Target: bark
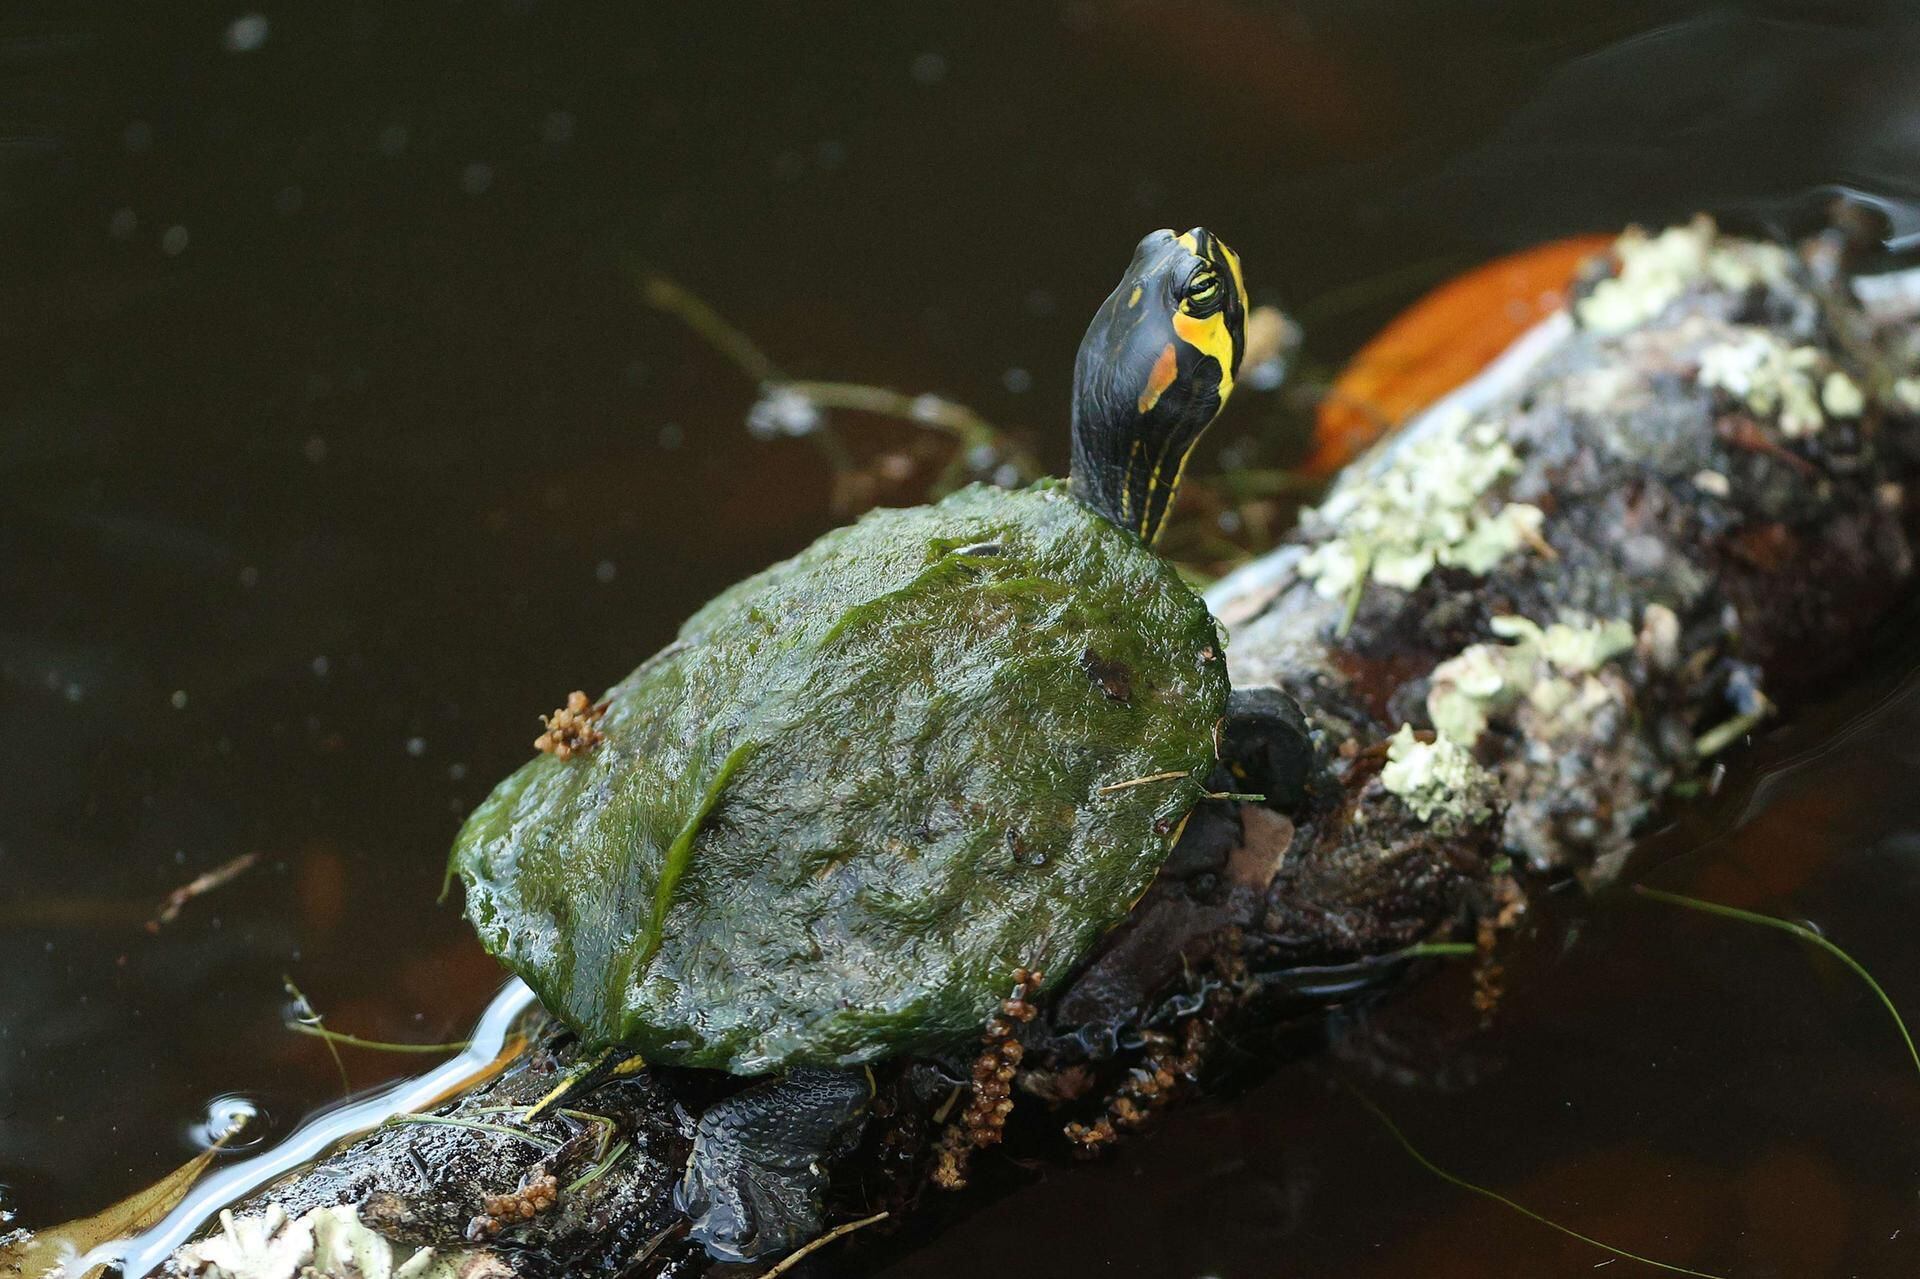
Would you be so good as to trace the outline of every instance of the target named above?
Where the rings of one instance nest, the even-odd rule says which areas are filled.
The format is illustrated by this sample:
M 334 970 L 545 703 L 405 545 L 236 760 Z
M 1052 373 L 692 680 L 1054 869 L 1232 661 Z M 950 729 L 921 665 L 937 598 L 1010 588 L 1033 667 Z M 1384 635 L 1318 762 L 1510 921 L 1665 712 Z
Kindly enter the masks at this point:
M 1912 568 L 1910 485 L 1920 460 L 1920 309 L 1911 292 L 1847 280 L 1843 241 L 1820 238 L 1794 251 L 1720 236 L 1704 221 L 1654 237 L 1629 235 L 1565 313 L 1536 330 L 1491 370 L 1351 468 L 1278 550 L 1215 585 L 1208 600 L 1226 627 L 1235 686 L 1283 689 L 1301 708 L 1314 761 L 1304 788 L 1277 807 L 1207 804 L 1136 911 L 1034 1019 L 1005 1026 L 1020 1042 L 1015 1111 L 1053 1144 L 1097 1150 L 1192 1085 L 1220 1023 L 1271 1024 L 1293 1004 L 1405 969 L 1396 951 L 1523 910 L 1526 884 L 1569 874 L 1604 881 L 1654 813 L 1701 784 L 1743 734 L 1861 656 L 1906 592 Z M 693 1115 L 727 1082 L 693 1072 L 653 1072 L 606 1087 L 585 1104 L 594 1117 L 543 1117 L 518 1136 L 516 1110 L 548 1090 L 570 1047 L 555 1040 L 435 1112 L 490 1128 L 408 1122 L 379 1129 L 236 1207 L 236 1222 L 171 1263 L 187 1273 L 237 1271 L 278 1242 L 290 1264 L 260 1262 L 250 1274 L 342 1269 L 342 1251 L 361 1246 L 360 1273 L 698 1273 L 668 1196 L 688 1150 Z M 883 1070 L 875 1119 L 860 1149 L 836 1170 L 835 1222 L 888 1209 L 896 1226 L 936 1181 L 964 1180 L 969 1153 L 995 1132 L 935 1122 L 970 1069 L 964 1056 Z M 986 1048 L 984 1071 L 1011 1064 L 1003 1048 Z

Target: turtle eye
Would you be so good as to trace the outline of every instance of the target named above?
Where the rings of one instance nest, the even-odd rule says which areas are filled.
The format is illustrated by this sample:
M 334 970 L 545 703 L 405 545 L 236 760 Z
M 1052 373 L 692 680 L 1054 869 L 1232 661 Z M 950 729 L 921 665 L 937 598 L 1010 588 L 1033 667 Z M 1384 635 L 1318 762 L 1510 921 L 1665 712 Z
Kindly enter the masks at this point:
M 1211 271 L 1203 269 L 1194 274 L 1189 280 L 1186 291 L 1186 297 L 1189 302 L 1204 305 L 1212 301 L 1217 293 L 1219 286 L 1217 276 Z

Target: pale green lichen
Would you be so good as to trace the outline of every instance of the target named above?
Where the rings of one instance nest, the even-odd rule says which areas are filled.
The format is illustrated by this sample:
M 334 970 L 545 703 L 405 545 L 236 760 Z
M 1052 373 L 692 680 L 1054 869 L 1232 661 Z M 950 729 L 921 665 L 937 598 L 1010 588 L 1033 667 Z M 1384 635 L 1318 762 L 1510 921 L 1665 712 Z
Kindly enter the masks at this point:
M 421 1247 L 410 1250 L 404 1262 L 397 1260 L 393 1242 L 361 1222 L 357 1209 L 350 1205 L 317 1208 L 291 1220 L 280 1205 L 272 1204 L 259 1214 L 236 1218 L 230 1209 L 220 1212 L 221 1232 L 181 1249 L 172 1263 L 180 1273 L 214 1279 L 506 1279 L 513 1271 L 500 1259 L 479 1249 Z
M 1386 764 L 1379 777 L 1384 788 L 1401 799 L 1419 820 L 1437 825 L 1474 823 L 1490 816 L 1498 782 L 1472 758 L 1470 751 L 1441 734 L 1433 743 L 1420 742 L 1411 726 L 1404 724 L 1390 740 Z
M 1305 555 L 1298 570 L 1324 598 L 1344 598 L 1366 580 L 1412 591 L 1437 566 L 1457 567 L 1482 576 L 1522 546 L 1537 539 L 1545 516 L 1539 508 L 1521 503 L 1494 504 L 1484 496 L 1496 482 L 1518 471 L 1519 459 L 1495 423 L 1475 422 L 1462 413 L 1405 442 L 1383 472 L 1343 484 L 1313 515 L 1315 521 L 1338 532 Z
M 1866 407 L 1865 396 L 1857 384 L 1845 372 L 1834 370 L 1828 374 L 1822 385 L 1821 394 L 1821 405 L 1831 418 L 1852 418 L 1860 416 Z
M 1593 676 L 1609 661 L 1635 647 L 1636 630 L 1623 620 L 1594 621 L 1573 613 L 1566 613 L 1545 628 L 1521 616 L 1495 617 L 1489 624 L 1496 635 L 1512 642 L 1473 645 L 1434 669 L 1426 702 L 1429 716 L 1439 734 L 1468 748 L 1475 746 L 1492 718 L 1509 713 L 1525 701 L 1549 724 L 1562 728 L 1583 721 L 1594 710 L 1614 699 L 1613 691 Z
M 1652 320 L 1696 283 L 1707 282 L 1734 291 L 1787 279 L 1793 259 L 1779 246 L 1748 241 L 1720 239 L 1713 219 L 1702 216 L 1683 226 L 1672 227 L 1652 237 L 1639 228 L 1631 228 L 1616 241 L 1614 252 L 1620 266 L 1616 275 L 1599 283 L 1576 307 L 1581 325 L 1598 332 L 1618 334 Z
M 1828 357 L 1815 347 L 1792 347 L 1767 329 L 1736 325 L 1733 337 L 1700 351 L 1699 384 L 1726 392 L 1742 402 L 1757 415 L 1776 418 L 1780 433 L 1789 438 L 1801 438 L 1818 432 L 1826 423 L 1819 377 Z M 1834 373 L 1859 400 L 1859 392 L 1843 374 Z

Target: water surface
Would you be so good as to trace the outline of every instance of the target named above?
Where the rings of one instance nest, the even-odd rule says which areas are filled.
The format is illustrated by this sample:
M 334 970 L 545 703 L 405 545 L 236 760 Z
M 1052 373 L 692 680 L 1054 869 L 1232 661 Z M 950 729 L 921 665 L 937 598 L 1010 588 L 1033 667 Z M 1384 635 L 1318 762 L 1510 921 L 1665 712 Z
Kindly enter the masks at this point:
M 342 1091 L 327 1053 L 281 1029 L 290 976 L 338 1027 L 377 1038 L 460 1037 L 500 980 L 451 907 L 433 904 L 458 818 L 527 753 L 538 713 L 617 679 L 711 593 L 838 522 L 821 456 L 803 440 L 753 441 L 742 427 L 754 391 L 733 367 L 640 301 L 635 271 L 662 270 L 719 306 L 789 371 L 940 392 L 1010 426 L 1057 469 L 1074 345 L 1143 230 L 1206 222 L 1243 252 L 1257 300 L 1285 304 L 1307 323 L 1311 356 L 1331 363 L 1428 282 L 1504 247 L 1712 206 L 1762 228 L 1800 221 L 1825 183 L 1903 198 L 1915 167 L 1916 29 L 1893 7 L 1299 3 L 932 5 L 545 6 L 516 2 L 423 7 L 102 6 L 9 17 L 0 29 L 0 327 L 0 1070 L 0 1203 L 34 1225 L 93 1210 L 191 1155 L 212 1098 L 250 1098 L 274 1136 Z M 1514 992 L 1492 1034 L 1422 1050 L 1463 996 L 1447 978 L 1336 1033 L 1408 1041 L 1409 1070 L 1372 1088 L 1432 1156 L 1640 1250 L 1772 1274 L 1909 1274 L 1914 1084 L 1873 1008 L 1848 981 L 1775 938 L 1640 906 L 1568 902 L 1514 958 Z M 923 1252 L 852 1254 L 922 1274 L 990 1246 L 1008 1273 L 1580 1273 L 1600 1258 L 1428 1180 L 1328 1081 L 1379 1056 L 1350 1047 L 1285 1064 L 1238 1100 L 1201 1106 L 1104 1164 L 1001 1196 Z M 1914 709 L 1909 702 L 1767 788 L 1744 825 L 1730 798 L 1700 807 L 1649 852 L 1668 882 L 1817 918 L 1900 992 L 1920 992 L 1908 946 Z M 1281 395 L 1237 401 L 1195 468 L 1283 462 L 1298 444 Z M 258 866 L 151 934 L 145 926 L 169 890 L 246 852 Z M 940 462 L 934 449 L 875 495 L 910 501 Z M 346 1061 L 356 1089 L 414 1064 L 357 1053 Z M 852 424 L 864 454 L 908 449 L 899 427 Z

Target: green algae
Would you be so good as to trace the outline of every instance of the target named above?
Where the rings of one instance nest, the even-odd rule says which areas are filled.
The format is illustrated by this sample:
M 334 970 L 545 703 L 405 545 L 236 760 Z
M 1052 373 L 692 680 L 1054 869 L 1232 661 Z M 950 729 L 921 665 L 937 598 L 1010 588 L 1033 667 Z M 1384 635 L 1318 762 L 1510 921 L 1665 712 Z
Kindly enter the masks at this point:
M 451 858 L 481 940 L 590 1042 L 621 1042 L 655 1062 L 761 1073 L 792 1063 L 849 1064 L 968 1038 L 1002 997 L 1011 969 L 1024 965 L 1062 977 L 1150 882 L 1197 787 L 1102 789 L 1155 772 L 1206 772 L 1228 685 L 1215 622 L 1170 565 L 1049 482 L 1018 492 L 971 487 L 934 506 L 876 512 L 719 596 L 687 622 L 676 641 L 608 692 L 600 745 L 569 761 L 539 756 L 501 784 L 462 829 Z

